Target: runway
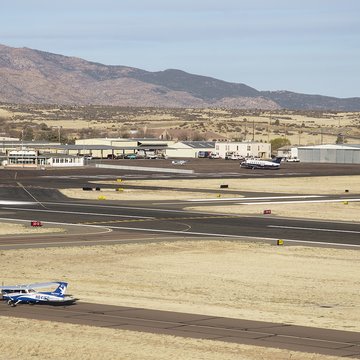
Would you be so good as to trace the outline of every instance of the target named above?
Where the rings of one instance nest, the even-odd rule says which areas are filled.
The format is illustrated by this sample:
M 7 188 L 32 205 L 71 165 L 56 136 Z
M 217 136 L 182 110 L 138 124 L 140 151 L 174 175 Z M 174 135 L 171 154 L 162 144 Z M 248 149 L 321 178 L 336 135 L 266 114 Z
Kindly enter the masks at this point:
M 298 242 L 305 244 L 337 246 L 344 246 L 354 248 L 360 248 L 360 229 L 357 223 L 323 221 L 274 217 L 266 215 L 248 216 L 205 213 L 183 210 L 184 202 L 172 202 L 168 205 L 165 203 L 153 205 L 152 202 L 144 202 L 133 205 L 122 203 L 112 204 L 87 201 L 69 201 L 43 201 L 39 204 L 19 204 L 0 206 L 0 218 L 15 221 L 21 220 L 29 225 L 31 220 L 38 220 L 43 222 L 44 226 L 53 225 L 59 225 L 78 229 L 74 238 L 78 240 L 82 233 L 89 234 L 101 231 L 105 233 L 111 231 L 111 236 L 113 240 L 125 231 L 140 234 L 153 234 L 169 236 L 212 237 L 237 240 L 248 240 L 257 239 L 273 241 L 281 239 L 290 244 Z M 3 240 L 0 236 L 0 245 L 4 244 Z M 244 198 L 236 201 L 248 201 Z M 71 236 L 65 236 L 70 242 Z M 280 201 L 278 196 L 275 201 Z M 192 206 L 200 204 L 196 202 Z
M 105 202 L 67 199 L 57 191 L 55 187 L 80 187 L 100 175 L 95 174 L 85 179 L 74 174 L 62 178 L 57 174 L 43 176 L 39 173 L 31 174 L 26 172 L 16 179 L 22 182 L 15 186 L 12 179 L 3 182 L 0 188 L 0 221 L 19 222 L 30 225 L 31 220 L 40 220 L 45 226 L 60 226 L 65 228 L 65 233 L 55 234 L 0 236 L 0 250 L 60 246 L 77 246 L 171 241 L 198 240 L 265 241 L 275 245 L 278 239 L 283 239 L 286 245 L 329 246 L 360 250 L 360 229 L 358 223 L 279 218 L 269 215 L 245 216 L 186 211 L 185 207 L 217 204 L 221 201 L 240 203 L 257 202 L 266 205 L 276 202 L 299 201 L 358 201 L 359 194 L 344 194 L 335 196 L 307 197 L 292 194 L 252 193 L 241 193 L 244 197 L 239 198 L 239 192 L 234 192 L 232 200 L 174 201 Z M 0 315 L 30 318 L 156 333 L 273 347 L 353 358 L 360 358 L 360 334 L 356 333 L 253 321 L 149 310 L 79 302 L 76 306 L 62 307 L 38 306 L 30 307 L 25 305 L 12 308 L 0 304 Z M 105 173 L 101 175 L 115 179 L 117 175 Z M 308 167 L 303 167 L 304 176 Z M 25 185 L 26 191 L 19 185 Z
M 360 334 L 353 332 L 323 329 L 283 324 L 235 319 L 194 314 L 161 311 L 136 308 L 86 303 L 79 302 L 78 304 L 67 307 L 43 305 L 34 306 L 18 305 L 15 309 L 4 304 L 0 305 L 0 315 L 40 320 L 45 320 L 117 329 L 146 332 L 176 336 L 211 340 L 267 347 L 273 347 L 295 351 L 300 351 L 351 358 L 360 358 Z

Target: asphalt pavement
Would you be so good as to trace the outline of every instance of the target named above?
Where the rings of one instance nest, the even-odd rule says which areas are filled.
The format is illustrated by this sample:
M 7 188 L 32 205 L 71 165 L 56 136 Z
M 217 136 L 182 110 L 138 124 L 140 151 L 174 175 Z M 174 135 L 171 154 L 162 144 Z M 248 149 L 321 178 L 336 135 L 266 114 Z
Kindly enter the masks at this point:
M 138 172 L 122 172 L 91 167 L 79 170 L 70 169 L 46 171 L 38 170 L 0 170 L 0 221 L 20 222 L 29 226 L 32 220 L 42 221 L 43 226 L 61 225 L 66 232 L 57 234 L 0 236 L 0 249 L 59 246 L 72 246 L 140 242 L 225 239 L 235 241 L 268 241 L 275 245 L 279 239 L 284 240 L 284 245 L 303 244 L 314 246 L 324 246 L 343 247 L 360 250 L 360 228 L 359 223 L 280 218 L 267 214 L 255 216 L 245 216 L 187 211 L 186 207 L 202 206 L 203 202 L 171 201 L 158 202 L 150 201 L 127 202 L 78 200 L 68 199 L 59 192 L 58 188 L 81 188 L 85 186 L 94 186 L 91 181 L 102 179 L 111 180 L 118 178 L 163 178 L 161 174 L 142 174 Z M 190 314 L 170 313 L 141 309 L 114 307 L 98 304 L 81 303 L 72 307 L 33 307 L 19 306 L 14 309 L 0 305 L 0 315 L 5 315 L 79 323 L 97 326 L 103 326 L 198 338 L 203 338 L 335 355 L 356 358 L 360 358 L 359 333 L 343 332 L 328 330 L 214 317 Z M 278 171 L 256 171 L 233 168 L 233 164 L 228 162 L 220 163 L 205 159 L 208 173 L 197 162 L 190 162 L 190 166 L 198 167 L 199 172 L 192 177 L 240 178 L 292 176 L 360 174 L 360 167 L 299 164 L 288 164 Z M 284 200 L 291 196 L 293 201 L 314 201 L 297 194 L 247 193 L 233 191 L 234 200 L 223 200 L 229 202 L 262 201 L 265 196 L 270 203 Z M 345 193 L 341 195 L 325 196 L 320 199 L 342 201 L 360 198 L 360 194 Z M 216 172 L 213 164 L 220 164 Z M 212 202 L 219 204 L 219 199 Z

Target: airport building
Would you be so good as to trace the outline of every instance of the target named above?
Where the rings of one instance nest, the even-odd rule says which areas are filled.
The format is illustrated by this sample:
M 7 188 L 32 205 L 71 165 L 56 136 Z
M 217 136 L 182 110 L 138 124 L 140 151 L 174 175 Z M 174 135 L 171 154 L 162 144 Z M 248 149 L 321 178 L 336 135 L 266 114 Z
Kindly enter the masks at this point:
M 82 157 L 74 156 L 66 154 L 42 153 L 36 150 L 30 150 L 23 149 L 19 150 L 14 150 L 8 151 L 6 155 L 2 158 L 1 165 L 5 167 L 27 168 L 48 167 L 46 166 L 55 167 L 73 167 L 84 166 L 84 158 Z
M 330 144 L 328 145 L 306 146 L 298 148 L 298 156 L 301 162 L 318 163 L 327 163 L 350 164 L 360 164 L 360 145 L 344 144 Z
M 150 138 L 92 138 L 88 139 L 80 139 L 75 141 L 75 145 L 70 149 L 69 145 L 69 153 L 73 154 L 88 155 L 97 158 L 105 158 L 108 156 L 120 156 L 133 153 L 137 153 L 138 151 L 164 153 L 170 141 L 167 141 Z
M 182 141 L 171 144 L 171 147 L 166 150 L 166 155 L 171 158 L 196 158 L 201 157 L 201 153 L 210 153 L 215 151 L 215 142 L 211 141 Z
M 233 154 L 239 156 L 244 157 L 248 157 L 259 158 L 264 159 L 271 158 L 271 143 L 251 142 L 216 142 L 215 147 L 215 153 L 219 154 L 221 158 L 225 158 L 228 156 Z

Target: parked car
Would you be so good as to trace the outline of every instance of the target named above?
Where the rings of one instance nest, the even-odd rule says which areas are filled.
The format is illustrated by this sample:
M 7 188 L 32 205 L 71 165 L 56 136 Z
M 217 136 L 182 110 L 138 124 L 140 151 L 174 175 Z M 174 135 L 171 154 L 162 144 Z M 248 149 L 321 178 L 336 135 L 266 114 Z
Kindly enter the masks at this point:
M 173 160 L 172 163 L 174 165 L 184 165 L 188 162 L 185 160 Z
M 216 153 L 211 153 L 208 158 L 211 159 L 220 159 L 220 155 Z
M 117 157 L 113 154 L 108 154 L 107 157 L 107 159 L 114 159 Z
M 291 158 L 287 158 L 286 161 L 289 162 L 301 162 L 299 161 L 301 160 L 296 157 L 289 157 Z
M 137 159 L 138 158 L 137 154 L 133 153 L 134 154 L 129 154 L 125 155 L 124 159 Z

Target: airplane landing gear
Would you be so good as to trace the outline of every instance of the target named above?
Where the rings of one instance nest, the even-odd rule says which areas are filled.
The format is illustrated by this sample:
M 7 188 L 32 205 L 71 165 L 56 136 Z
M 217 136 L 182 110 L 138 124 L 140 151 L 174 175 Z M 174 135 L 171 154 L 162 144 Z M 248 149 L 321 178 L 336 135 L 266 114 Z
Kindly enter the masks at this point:
M 16 305 L 14 301 L 12 300 L 8 300 L 7 304 L 12 307 L 15 307 Z

